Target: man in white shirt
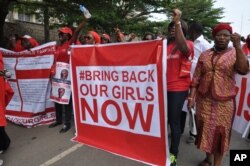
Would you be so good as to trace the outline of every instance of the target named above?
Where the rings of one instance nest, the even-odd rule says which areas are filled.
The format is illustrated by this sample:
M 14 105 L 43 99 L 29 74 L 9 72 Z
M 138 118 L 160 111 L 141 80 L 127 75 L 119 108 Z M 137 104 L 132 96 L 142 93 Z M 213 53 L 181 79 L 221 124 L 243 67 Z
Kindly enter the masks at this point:
M 191 79 L 192 77 L 194 72 L 199 58 L 202 52 L 209 49 L 213 47 L 213 45 L 208 42 L 204 37 L 202 33 L 203 33 L 203 28 L 201 24 L 197 22 L 193 22 L 189 24 L 189 29 L 188 33 L 190 38 L 194 43 L 194 56 L 192 62 L 191 75 Z M 190 135 L 186 142 L 189 143 L 194 143 L 195 141 L 195 135 L 190 132 Z M 183 110 L 185 111 L 187 108 L 185 104 L 184 105 Z
M 202 33 L 203 33 L 203 28 L 201 24 L 197 22 L 192 22 L 189 26 L 189 31 L 188 31 L 190 38 L 194 43 L 194 57 L 192 61 L 191 77 L 192 77 L 193 74 L 199 58 L 202 52 L 209 49 L 213 47 L 213 45 L 208 42 L 204 37 Z

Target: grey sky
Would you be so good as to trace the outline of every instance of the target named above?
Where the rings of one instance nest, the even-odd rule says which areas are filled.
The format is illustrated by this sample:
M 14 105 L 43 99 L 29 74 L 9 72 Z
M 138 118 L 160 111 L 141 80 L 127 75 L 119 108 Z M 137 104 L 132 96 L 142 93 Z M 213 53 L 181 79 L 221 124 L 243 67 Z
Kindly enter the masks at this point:
M 233 31 L 239 33 L 243 36 L 246 37 L 249 33 L 250 35 L 250 0 L 217 0 L 214 7 L 223 7 L 224 9 L 224 15 L 223 13 L 224 18 L 223 18 L 219 21 L 226 22 L 232 22 L 231 26 L 233 27 Z

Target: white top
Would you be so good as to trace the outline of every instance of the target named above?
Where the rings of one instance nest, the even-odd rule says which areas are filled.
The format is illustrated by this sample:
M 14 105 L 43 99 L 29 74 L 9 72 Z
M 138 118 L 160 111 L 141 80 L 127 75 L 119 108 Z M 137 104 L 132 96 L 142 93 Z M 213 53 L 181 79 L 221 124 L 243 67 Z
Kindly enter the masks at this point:
M 207 50 L 213 47 L 213 44 L 211 44 L 205 39 L 203 35 L 200 35 L 194 42 L 194 55 L 193 62 L 196 63 L 198 62 L 198 59 L 203 51 Z
M 194 57 L 192 61 L 191 76 L 191 80 L 195 70 L 195 68 L 197 64 L 199 58 L 202 52 L 203 52 L 213 47 L 213 44 L 209 43 L 204 37 L 205 36 L 201 35 L 194 41 Z

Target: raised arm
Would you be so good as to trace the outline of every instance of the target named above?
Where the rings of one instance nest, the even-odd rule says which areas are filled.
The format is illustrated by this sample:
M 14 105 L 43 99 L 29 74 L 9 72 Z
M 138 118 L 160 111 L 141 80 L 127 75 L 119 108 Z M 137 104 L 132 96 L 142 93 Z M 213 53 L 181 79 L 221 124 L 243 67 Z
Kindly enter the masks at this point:
M 82 21 L 75 30 L 72 36 L 72 43 L 76 43 L 76 41 L 78 38 L 78 36 L 80 32 L 86 24 L 87 21 L 88 20 L 84 17 Z
M 242 50 L 240 42 L 240 38 L 241 36 L 237 33 L 235 33 L 231 35 L 231 40 L 233 43 L 233 45 L 236 51 L 236 59 L 235 68 L 239 73 L 240 74 L 247 74 L 249 71 L 249 63 L 247 59 Z
M 173 12 L 173 20 L 172 20 L 175 24 L 175 39 L 177 46 L 177 48 L 181 51 L 183 55 L 187 55 L 189 51 L 188 44 L 187 46 L 186 39 L 182 30 L 181 19 L 182 12 L 178 9 L 174 9 Z

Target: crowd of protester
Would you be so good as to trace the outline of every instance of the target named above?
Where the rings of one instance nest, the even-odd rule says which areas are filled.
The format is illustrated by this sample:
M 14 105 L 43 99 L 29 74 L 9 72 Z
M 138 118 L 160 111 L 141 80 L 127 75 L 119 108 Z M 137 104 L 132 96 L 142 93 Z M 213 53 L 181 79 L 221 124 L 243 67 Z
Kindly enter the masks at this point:
M 187 143 L 195 143 L 197 147 L 206 153 L 206 158 L 198 166 L 220 166 L 224 153 L 229 149 L 230 136 L 234 111 L 234 100 L 236 93 L 234 90 L 235 82 L 234 77 L 235 73 L 246 74 L 250 71 L 247 55 L 250 56 L 250 34 L 245 38 L 234 32 L 229 24 L 219 24 L 213 28 L 212 33 L 214 44 L 208 42 L 203 34 L 203 27 L 198 21 L 188 24 L 181 19 L 182 13 L 180 10 L 174 8 L 172 20 L 167 27 L 167 36 L 146 32 L 141 39 L 134 32 L 126 36 L 118 26 L 114 28 L 114 36 L 104 33 L 99 34 L 95 31 L 89 31 L 85 34 L 79 34 L 88 21 L 85 17 L 74 31 L 68 27 L 63 27 L 58 30 L 58 42 L 56 46 L 55 58 L 55 62 L 62 62 L 69 63 L 68 48 L 73 44 L 77 44 L 81 45 L 88 44 L 107 44 L 117 42 L 129 42 L 162 39 L 167 39 L 167 70 L 172 72 L 167 72 L 167 89 L 168 111 L 168 118 L 171 135 L 170 148 L 170 154 L 171 166 L 176 166 L 179 149 L 180 139 L 185 127 L 186 113 L 183 109 L 184 102 L 186 101 L 188 110 L 193 107 L 196 107 L 197 126 L 198 134 L 194 135 L 190 133 Z M 0 153 L 4 152 L 8 147 L 10 143 L 10 139 L 5 131 L 6 121 L 4 115 L 6 103 L 5 99 L 12 95 L 10 88 L 6 86 L 1 51 L 0 53 L 0 92 Z M 48 126 L 51 128 L 63 124 L 59 132 L 64 133 L 68 131 L 71 127 L 72 107 L 72 96 L 68 105 L 55 103 L 56 115 L 56 121 Z M 19 52 L 30 49 L 39 45 L 36 39 L 28 35 L 20 36 L 14 35 L 10 37 L 8 49 Z M 189 61 L 193 61 L 190 67 L 191 74 L 186 75 L 181 73 L 181 64 L 189 64 Z M 9 96 L 3 96 L 5 91 L 9 92 Z M 232 46 L 228 47 L 230 41 Z M 243 41 L 243 46 L 240 42 Z M 0 159 L 0 166 L 2 161 Z

